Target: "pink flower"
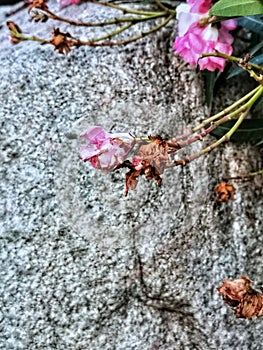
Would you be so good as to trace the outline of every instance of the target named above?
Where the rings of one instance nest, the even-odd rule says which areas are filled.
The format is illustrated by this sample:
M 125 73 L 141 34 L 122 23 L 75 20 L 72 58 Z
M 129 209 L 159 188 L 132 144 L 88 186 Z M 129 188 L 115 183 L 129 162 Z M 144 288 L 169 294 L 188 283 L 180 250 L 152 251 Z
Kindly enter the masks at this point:
M 80 147 L 80 157 L 84 162 L 89 161 L 93 167 L 101 170 L 108 171 L 114 170 L 117 166 L 122 164 L 126 159 L 129 152 L 135 144 L 135 138 L 127 133 L 121 133 L 111 134 L 104 131 L 102 127 L 96 126 L 89 129 L 81 136 L 87 141 L 89 145 Z
M 76 4 L 74 5 L 80 4 L 78 3 L 82 0 L 58 0 L 59 5 L 62 7 L 66 7 L 72 5 L 73 5 Z
M 212 0 L 188 0 L 186 4 L 182 4 L 177 7 L 178 31 L 178 36 L 175 41 L 174 46 L 174 50 L 187 62 L 193 66 L 198 63 L 201 70 L 206 69 L 213 71 L 218 68 L 219 70 L 223 71 L 225 64 L 225 60 L 217 57 L 208 57 L 200 59 L 200 54 L 218 51 L 231 56 L 233 38 L 229 31 L 236 28 L 236 20 L 228 20 L 220 23 L 220 28 L 212 25 L 199 26 L 199 21 L 203 18 L 208 17 L 208 12 L 212 4 Z

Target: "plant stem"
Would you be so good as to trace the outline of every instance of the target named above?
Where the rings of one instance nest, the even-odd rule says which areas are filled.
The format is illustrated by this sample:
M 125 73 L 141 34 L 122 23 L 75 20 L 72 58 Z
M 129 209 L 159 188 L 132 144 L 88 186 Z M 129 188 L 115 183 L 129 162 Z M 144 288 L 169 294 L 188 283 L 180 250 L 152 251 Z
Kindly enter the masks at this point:
M 14 15 L 20 11 L 28 7 L 28 3 L 24 2 L 19 6 L 19 7 L 15 9 L 10 11 L 11 12 L 6 13 L 5 16 L 6 18 Z
M 249 71 L 251 69 L 245 68 L 249 66 L 262 72 L 263 72 L 263 66 L 258 65 L 253 63 L 249 61 L 245 63 L 242 64 L 242 59 L 239 58 L 234 56 L 230 56 L 219 52 L 216 52 L 212 53 L 203 53 L 201 56 L 201 58 L 210 56 L 223 58 L 229 61 L 235 62 L 237 64 L 242 68 Z
M 132 26 L 135 23 L 128 23 L 124 25 L 120 28 L 106 35 L 86 41 L 82 41 L 73 37 L 74 41 L 71 46 L 95 46 L 93 47 L 100 46 L 114 46 L 127 44 L 133 42 L 153 33 L 157 31 L 166 25 L 169 21 L 173 19 L 175 15 L 170 15 L 163 21 L 159 24 L 149 30 L 129 39 L 114 42 L 110 41 L 106 41 L 99 43 L 99 41 L 106 40 L 110 38 L 119 34 Z M 51 40 L 47 40 L 34 36 L 25 37 L 22 33 L 18 32 L 14 33 L 13 31 L 12 35 L 16 38 L 21 41 L 36 41 L 42 44 L 52 44 Z M 146 18 L 141 18 L 140 21 L 153 19 L 157 19 L 157 15 Z M 164 16 L 164 13 L 161 14 Z
M 170 141 L 167 142 L 169 147 L 171 147 L 175 149 L 176 150 L 178 150 L 191 144 L 199 140 L 201 140 L 208 134 L 218 126 L 215 124 L 213 124 L 208 127 L 208 128 L 204 130 L 200 133 L 185 141 L 181 142 L 174 142 L 174 139 Z
M 259 90 L 263 87 L 259 86 L 254 89 L 255 90 L 250 91 L 247 95 L 244 96 L 239 100 L 234 103 L 233 104 L 222 111 L 212 116 L 204 121 L 200 124 L 193 128 L 191 131 L 193 133 L 198 131 L 215 120 L 220 118 L 224 116 L 229 113 L 236 108 L 241 105 L 252 96 L 254 96 L 257 92 Z
M 241 180 L 250 179 L 252 177 L 260 175 L 263 175 L 263 170 L 259 170 L 259 171 L 249 173 L 244 175 L 240 175 L 232 177 L 231 177 L 224 179 L 225 181 L 236 180 Z
M 100 5 L 116 9 L 123 12 L 124 14 L 126 13 L 133 14 L 144 15 L 146 16 L 151 15 L 155 15 L 156 13 L 157 12 L 143 11 L 130 9 L 122 7 L 118 5 L 115 5 L 111 3 L 99 1 L 93 0 L 91 0 L 87 2 L 89 2 Z
M 174 10 L 172 10 L 168 8 L 164 5 L 162 4 L 160 0 L 155 0 L 155 2 L 159 8 L 166 12 L 167 13 L 176 15 L 176 11 Z
M 56 20 L 76 26 L 89 27 L 101 27 L 109 25 L 113 25 L 125 22 L 133 23 L 134 24 L 136 23 L 154 19 L 162 17 L 167 16 L 167 13 L 163 12 L 159 12 L 154 14 L 144 15 L 144 17 L 125 17 L 115 18 L 115 19 L 103 22 L 94 22 L 96 23 L 88 22 L 79 22 L 69 19 L 61 17 L 49 10 L 46 10 L 45 13 L 47 13 L 50 19 Z
M 260 170 L 256 172 L 252 172 L 248 175 L 252 176 L 263 175 L 263 170 Z
M 149 30 L 129 39 L 117 41 L 116 42 L 108 41 L 100 43 L 97 43 L 96 41 L 97 39 L 90 40 L 86 42 L 82 41 L 78 41 L 77 45 L 98 46 L 115 46 L 128 44 L 130 43 L 138 40 L 157 31 L 163 27 L 172 19 L 173 19 L 174 15 L 171 15 L 158 25 Z
M 198 158 L 203 155 L 208 153 L 218 146 L 224 142 L 229 140 L 233 134 L 238 128 L 245 118 L 248 113 L 249 109 L 241 114 L 237 121 L 231 129 L 222 137 L 214 143 L 205 148 L 200 151 L 195 153 L 189 157 L 187 157 L 183 159 L 178 160 L 169 164 L 167 167 L 173 167 L 178 165 L 182 165 L 183 166 L 192 161 Z
M 33 41 L 38 42 L 43 45 L 46 44 L 50 44 L 50 40 L 46 40 L 35 36 L 32 36 L 26 37 L 19 33 L 15 36 L 21 41 Z
M 110 33 L 106 35 L 93 39 L 93 42 L 96 42 L 109 39 L 117 35 L 131 27 L 133 25 L 132 23 L 128 23 L 117 30 Z
M 246 104 L 241 107 L 236 111 L 230 114 L 225 116 L 216 122 L 209 127 L 217 126 L 232 118 L 236 112 L 241 113 L 235 124 L 233 126 L 225 135 L 215 142 L 207 147 L 198 152 L 195 153 L 189 157 L 183 159 L 177 160 L 167 165 L 167 168 L 173 167 L 179 165 L 184 165 L 190 162 L 211 151 L 218 146 L 224 142 L 229 140 L 239 127 L 249 112 L 249 111 L 252 106 L 256 101 L 263 93 L 263 86 L 260 86 L 257 91 L 254 95 Z M 195 139 L 195 137 L 183 143 L 180 143 L 185 146 L 201 138 L 197 134 Z

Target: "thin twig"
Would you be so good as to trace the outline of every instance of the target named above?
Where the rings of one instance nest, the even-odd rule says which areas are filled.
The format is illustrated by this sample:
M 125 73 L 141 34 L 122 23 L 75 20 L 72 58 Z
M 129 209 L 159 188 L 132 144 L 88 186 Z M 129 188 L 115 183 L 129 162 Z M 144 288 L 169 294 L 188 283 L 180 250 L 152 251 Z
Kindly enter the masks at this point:
M 26 8 L 27 8 L 28 4 L 25 0 L 20 6 L 13 10 L 10 10 L 12 11 L 6 13 L 5 16 L 6 18 L 12 16 L 22 10 Z
M 247 68 L 249 66 L 262 72 L 263 72 L 263 66 L 258 65 L 253 63 L 249 61 L 244 63 L 242 63 L 242 59 L 239 58 L 234 56 L 230 56 L 219 52 L 215 52 L 213 53 L 205 53 L 201 55 L 201 58 L 208 57 L 212 57 L 210 56 L 223 58 L 229 61 L 235 62 L 237 64 L 242 68 L 245 70 L 249 71 L 251 69 Z
M 235 124 L 233 126 L 225 135 L 215 142 L 207 147 L 195 153 L 189 157 L 187 157 L 183 159 L 177 160 L 167 165 L 167 168 L 169 168 L 180 165 L 184 165 L 194 160 L 207 153 L 208 153 L 217 147 L 224 142 L 229 140 L 236 131 L 243 121 L 249 112 L 249 111 L 252 106 L 256 101 L 263 93 L 263 86 L 260 86 L 260 87 L 253 97 L 248 101 L 246 109 L 241 111 L 241 113 Z M 229 114 L 213 124 L 217 126 L 223 123 L 227 120 L 229 119 Z M 241 107 L 242 109 L 245 105 Z
M 263 175 L 263 170 L 259 170 L 259 171 L 249 173 L 244 175 L 240 175 L 232 177 L 231 177 L 224 179 L 225 181 L 236 180 L 243 180 L 250 179 L 252 177 L 260 175 Z
M 57 15 L 48 9 L 43 12 L 46 13 L 50 19 L 56 20 L 76 26 L 89 27 L 101 27 L 105 26 L 118 24 L 120 23 L 127 22 L 135 24 L 137 23 L 162 17 L 167 16 L 167 13 L 163 12 L 159 13 L 156 12 L 155 14 L 144 15 L 144 17 L 123 17 L 115 18 L 112 20 L 107 21 L 103 22 L 80 22 L 65 18 Z
M 134 24 L 130 23 L 127 23 L 129 24 L 126 24 L 117 30 L 110 33 L 101 37 L 99 37 L 95 39 L 93 39 L 94 42 L 98 42 L 104 40 L 110 39 L 115 36 L 126 30 L 132 26 Z
M 96 46 L 112 46 L 125 45 L 138 40 L 157 31 L 163 27 L 170 21 L 174 18 L 174 15 L 170 15 L 170 16 L 158 25 L 149 30 L 129 39 L 117 41 L 116 42 L 108 41 L 100 43 L 95 42 L 96 39 L 85 42 L 83 41 L 78 41 L 77 45 L 80 46 L 78 45 Z
M 176 15 L 176 11 L 174 10 L 172 10 L 168 8 L 164 5 L 162 3 L 160 0 L 154 0 L 158 7 L 167 13 Z
M 132 14 L 145 15 L 152 15 L 156 14 L 156 12 L 144 11 L 136 10 L 132 9 L 128 9 L 120 6 L 119 5 L 115 5 L 111 3 L 99 1 L 93 0 L 88 0 L 88 2 L 89 2 L 100 5 L 112 8 L 121 11 L 125 14 L 126 13 Z
M 241 114 L 237 121 L 231 129 L 222 137 L 214 143 L 205 148 L 198 152 L 197 152 L 190 156 L 183 159 L 178 160 L 168 164 L 167 168 L 168 168 L 180 165 L 184 166 L 185 165 L 201 156 L 210 152 L 224 142 L 229 140 L 232 135 L 238 128 L 245 118 L 248 113 L 248 110 Z

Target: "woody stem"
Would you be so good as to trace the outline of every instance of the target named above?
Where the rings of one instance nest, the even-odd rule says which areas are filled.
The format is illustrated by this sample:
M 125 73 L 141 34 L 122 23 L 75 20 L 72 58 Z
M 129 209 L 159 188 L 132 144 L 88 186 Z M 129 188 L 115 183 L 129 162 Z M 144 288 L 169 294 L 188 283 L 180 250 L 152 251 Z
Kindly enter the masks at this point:
M 257 92 L 261 90 L 262 88 L 260 85 L 253 90 L 233 104 L 222 111 L 218 113 L 207 119 L 197 126 L 191 130 L 194 132 L 198 131 L 215 120 L 220 118 L 226 115 L 226 114 L 230 115 L 230 112 L 237 114 L 242 110 L 240 109 L 245 109 L 253 102 L 253 96 L 255 96 Z M 241 105 L 250 98 L 251 96 L 252 98 L 252 99 L 235 111 L 234 111 L 237 107 Z M 230 119 L 233 117 L 231 113 Z
M 230 56 L 219 52 L 215 52 L 211 53 L 203 53 L 201 56 L 201 58 L 208 57 L 218 57 L 223 58 L 229 61 L 235 62 L 237 64 L 242 68 L 248 71 L 251 70 L 246 67 L 249 66 L 262 72 L 263 72 L 263 66 L 258 65 L 251 62 L 250 61 L 246 62 L 242 62 L 242 59 L 239 58 L 234 56 Z
M 185 165 L 190 162 L 211 151 L 217 147 L 224 142 L 229 140 L 233 134 L 238 128 L 245 118 L 249 111 L 248 109 L 247 111 L 243 112 L 237 120 L 237 121 L 231 129 L 222 137 L 214 143 L 205 148 L 200 151 L 195 153 L 189 157 L 175 161 L 171 163 L 166 167 L 168 168 L 173 167 L 179 165 Z
M 50 18 L 54 20 L 56 20 L 76 26 L 91 27 L 101 27 L 111 25 L 115 25 L 120 23 L 127 22 L 134 24 L 141 22 L 150 20 L 162 17 L 167 16 L 167 12 L 159 12 L 144 14 L 143 17 L 118 17 L 108 21 L 102 22 L 79 22 L 69 19 L 61 17 L 57 15 L 48 9 L 44 11 L 48 16 Z
M 157 31 L 163 27 L 172 19 L 173 19 L 174 15 L 171 15 L 162 22 L 149 30 L 140 34 L 129 39 L 112 42 L 113 41 L 108 41 L 100 43 L 96 43 L 97 39 L 90 40 L 86 42 L 82 41 L 77 41 L 76 45 L 98 46 L 113 46 L 129 44 L 130 43 L 138 40 Z
M 145 11 L 137 10 L 121 7 L 121 6 L 106 2 L 99 1 L 93 0 L 89 0 L 86 2 L 90 2 L 95 4 L 104 6 L 108 7 L 121 11 L 125 14 L 127 13 L 131 14 L 146 15 L 153 15 L 157 13 L 155 12 Z
M 260 171 L 253 172 L 243 175 L 236 176 L 234 177 L 230 177 L 224 180 L 227 180 L 225 181 L 234 180 L 241 180 L 250 179 L 252 177 L 260 175 L 263 175 L 263 170 L 258 170 Z

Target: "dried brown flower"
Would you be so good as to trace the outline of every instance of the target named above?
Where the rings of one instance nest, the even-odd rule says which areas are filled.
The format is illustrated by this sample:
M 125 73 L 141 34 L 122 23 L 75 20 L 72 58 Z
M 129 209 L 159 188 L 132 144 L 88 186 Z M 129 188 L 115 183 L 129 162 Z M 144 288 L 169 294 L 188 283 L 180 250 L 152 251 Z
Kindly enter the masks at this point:
M 40 9 L 44 11 L 48 11 L 48 7 L 46 3 L 47 0 L 33 0 L 31 4 L 28 7 L 28 12 L 29 12 L 34 8 Z
M 130 162 L 126 162 L 122 165 L 131 168 L 126 175 L 126 184 L 125 195 L 127 195 L 129 190 L 134 190 L 137 185 L 139 175 L 145 175 L 147 180 L 156 180 L 158 185 L 160 186 L 162 182 L 161 175 L 165 168 L 168 161 L 168 144 L 161 137 L 157 135 L 158 136 L 150 136 L 149 138 L 152 142 L 146 144 L 142 144 L 137 151 L 131 163 Z
M 52 38 L 50 42 L 50 43 L 54 45 L 56 51 L 57 49 L 60 54 L 66 54 L 70 52 L 70 47 L 74 46 L 77 42 L 75 38 L 74 38 L 68 33 L 64 33 L 60 32 L 59 28 L 55 28 L 52 33 Z
M 215 187 L 215 191 L 217 194 L 217 202 L 226 202 L 230 200 L 230 199 L 233 200 L 234 198 L 235 190 L 234 186 L 230 185 L 225 181 L 223 181 Z
M 48 15 L 47 15 L 44 13 L 43 13 L 36 11 L 32 11 L 31 14 L 30 21 L 33 21 L 37 23 L 38 22 L 43 22 L 43 23 L 47 21 L 48 19 Z
M 149 138 L 152 142 L 147 144 L 141 145 L 136 154 L 136 158 L 142 159 L 144 161 L 151 165 L 160 174 L 162 174 L 167 164 L 168 160 L 168 146 L 167 142 L 162 139 L 161 136 L 157 135 L 155 136 L 149 136 Z
M 254 316 L 259 317 L 263 315 L 263 294 L 254 290 L 251 286 L 251 280 L 247 277 L 241 275 L 239 279 L 231 280 L 227 279 L 223 280 L 223 285 L 217 288 L 218 292 L 222 295 L 224 301 L 230 306 L 235 309 L 235 316 L 238 318 L 245 318 L 250 319 Z

